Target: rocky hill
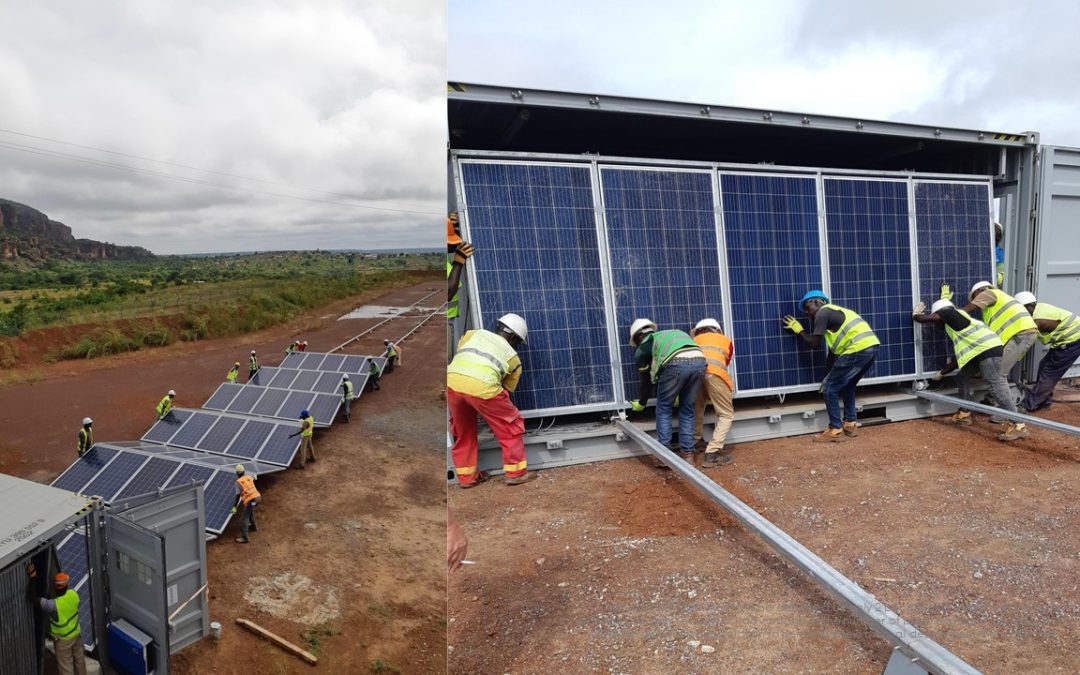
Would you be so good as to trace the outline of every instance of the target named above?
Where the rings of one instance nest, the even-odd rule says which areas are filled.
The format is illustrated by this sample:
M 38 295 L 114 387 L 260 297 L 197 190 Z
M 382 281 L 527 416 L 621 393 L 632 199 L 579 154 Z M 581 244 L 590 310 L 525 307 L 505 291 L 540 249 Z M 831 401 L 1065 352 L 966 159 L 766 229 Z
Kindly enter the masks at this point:
M 86 239 L 78 239 L 73 236 L 71 228 L 64 224 L 50 219 L 42 212 L 20 203 L 0 198 L 0 257 L 4 260 L 21 260 L 36 262 L 59 259 L 66 260 L 133 259 L 154 256 L 151 252 L 141 247 L 123 246 Z

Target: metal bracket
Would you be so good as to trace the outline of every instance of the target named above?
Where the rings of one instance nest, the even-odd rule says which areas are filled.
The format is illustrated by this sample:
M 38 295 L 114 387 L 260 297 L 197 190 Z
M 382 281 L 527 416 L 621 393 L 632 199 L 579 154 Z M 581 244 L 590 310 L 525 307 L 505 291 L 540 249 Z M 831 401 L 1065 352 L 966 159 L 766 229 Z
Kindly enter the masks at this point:
M 891 657 L 887 663 L 882 675 L 929 675 L 929 671 L 918 664 L 918 659 L 913 659 L 904 654 L 899 648 L 894 648 Z
M 768 418 L 769 424 L 775 424 L 780 423 L 782 419 L 782 415 L 778 414 L 774 415 L 770 415 Z
M 563 443 L 561 439 L 556 439 L 554 440 L 548 440 L 546 443 L 546 447 L 548 450 L 563 449 Z
M 816 417 L 816 411 L 812 410 L 807 410 L 802 413 L 802 419 L 811 419 Z

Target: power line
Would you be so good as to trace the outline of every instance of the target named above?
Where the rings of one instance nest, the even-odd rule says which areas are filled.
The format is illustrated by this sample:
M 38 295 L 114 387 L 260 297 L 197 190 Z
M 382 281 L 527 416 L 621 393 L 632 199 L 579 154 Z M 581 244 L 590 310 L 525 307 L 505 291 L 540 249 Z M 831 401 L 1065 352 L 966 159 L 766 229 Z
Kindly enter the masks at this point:
M 420 215 L 441 215 L 437 212 L 382 207 L 356 203 L 305 197 L 239 186 L 220 184 L 134 166 L 86 157 L 8 141 L 0 141 L 0 148 L 6 148 L 10 150 L 81 163 L 89 165 L 126 171 L 137 174 L 157 177 L 219 189 L 251 193 L 313 203 L 317 203 L 372 210 Z

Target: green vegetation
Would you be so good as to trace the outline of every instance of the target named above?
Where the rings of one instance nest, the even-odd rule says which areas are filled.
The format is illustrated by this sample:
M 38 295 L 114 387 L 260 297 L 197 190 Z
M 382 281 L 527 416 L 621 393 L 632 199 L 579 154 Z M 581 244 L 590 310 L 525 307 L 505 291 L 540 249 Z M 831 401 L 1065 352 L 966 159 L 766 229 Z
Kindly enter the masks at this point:
M 303 634 L 303 638 L 312 653 L 318 657 L 322 646 L 322 641 L 324 638 L 341 634 L 341 630 L 326 622 L 314 625 L 308 627 Z
M 381 658 L 376 658 L 371 663 L 370 669 L 372 673 L 389 673 L 396 674 L 401 672 L 399 668 L 389 663 L 385 662 Z

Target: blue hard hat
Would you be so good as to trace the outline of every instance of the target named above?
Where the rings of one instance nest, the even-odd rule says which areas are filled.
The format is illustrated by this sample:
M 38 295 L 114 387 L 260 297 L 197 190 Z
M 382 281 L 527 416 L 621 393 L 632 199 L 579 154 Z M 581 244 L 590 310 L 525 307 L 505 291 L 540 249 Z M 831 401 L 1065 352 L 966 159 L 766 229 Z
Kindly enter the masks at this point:
M 821 299 L 827 304 L 829 301 L 828 297 L 820 290 L 811 290 L 806 293 L 801 299 L 799 304 L 802 305 L 807 301 L 811 299 Z
M 309 416 L 310 412 L 309 410 L 305 409 L 301 412 L 300 416 L 301 418 L 305 418 Z

